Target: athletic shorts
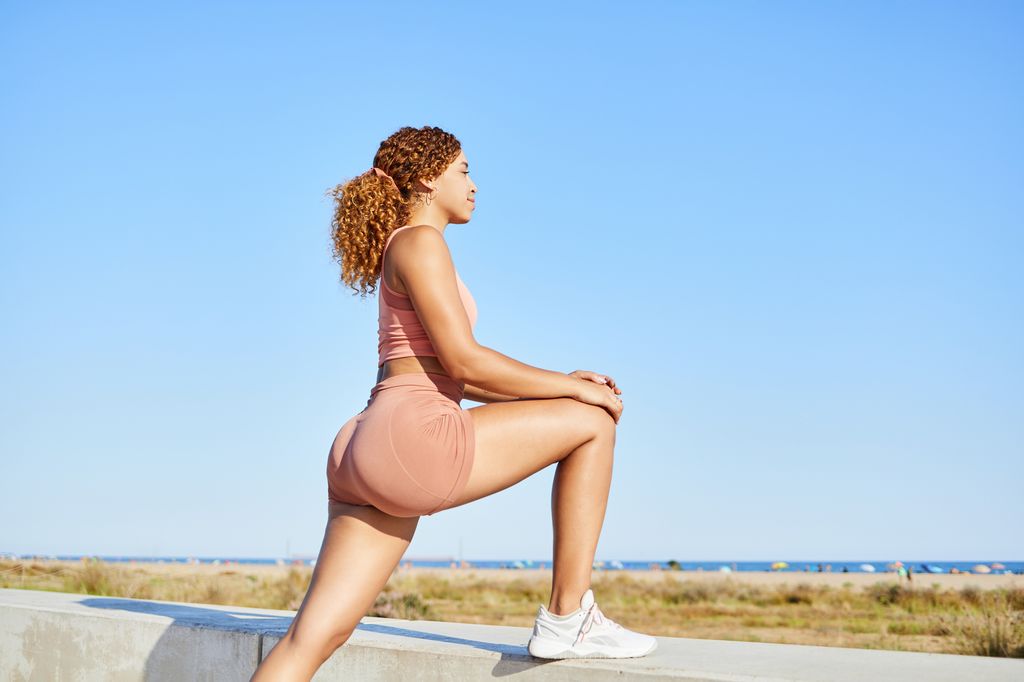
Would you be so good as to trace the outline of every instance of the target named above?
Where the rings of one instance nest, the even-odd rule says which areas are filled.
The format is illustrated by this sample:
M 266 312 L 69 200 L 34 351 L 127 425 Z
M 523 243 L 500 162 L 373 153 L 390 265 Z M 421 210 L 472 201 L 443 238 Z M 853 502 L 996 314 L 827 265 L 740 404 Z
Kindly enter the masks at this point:
M 431 515 L 453 505 L 467 483 L 474 459 L 475 439 L 473 417 L 459 405 L 464 394 L 458 382 L 443 374 L 417 372 L 393 375 L 372 387 L 366 408 L 346 422 L 339 432 L 330 451 L 327 465 L 328 501 L 372 506 L 393 516 L 406 517 Z

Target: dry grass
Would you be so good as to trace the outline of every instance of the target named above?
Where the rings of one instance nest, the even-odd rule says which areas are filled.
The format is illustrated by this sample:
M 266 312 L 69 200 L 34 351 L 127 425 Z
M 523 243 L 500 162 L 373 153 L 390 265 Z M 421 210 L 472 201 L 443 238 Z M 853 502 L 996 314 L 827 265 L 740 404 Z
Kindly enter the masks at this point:
M 857 590 L 849 581 L 840 587 L 813 585 L 793 575 L 794 582 L 768 586 L 745 582 L 740 574 L 711 584 L 666 573 L 659 581 L 639 580 L 621 572 L 595 572 L 592 584 L 604 612 L 625 626 L 655 635 L 710 639 L 788 643 L 1024 658 L 1024 589 L 1019 587 L 977 588 L 910 587 L 881 580 Z M 80 563 L 0 560 L 0 586 L 145 599 L 296 610 L 300 605 L 313 571 L 310 566 L 291 566 L 277 570 L 250 572 L 240 565 L 217 571 L 166 571 L 86 560 Z M 545 577 L 528 576 L 499 580 L 487 576 L 486 571 L 451 575 L 395 571 L 368 615 L 531 627 L 539 603 L 547 603 L 550 585 Z

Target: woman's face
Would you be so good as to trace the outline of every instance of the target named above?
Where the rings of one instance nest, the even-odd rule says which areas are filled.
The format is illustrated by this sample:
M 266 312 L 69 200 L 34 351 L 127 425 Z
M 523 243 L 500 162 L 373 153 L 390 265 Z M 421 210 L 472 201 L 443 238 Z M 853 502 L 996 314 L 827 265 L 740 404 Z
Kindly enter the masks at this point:
M 464 154 L 461 150 L 459 155 L 436 181 L 436 193 L 432 202 L 438 202 L 438 207 L 444 210 L 450 217 L 449 222 L 457 224 L 467 223 L 471 219 L 475 204 L 476 185 L 470 178 L 468 170 L 468 162 Z

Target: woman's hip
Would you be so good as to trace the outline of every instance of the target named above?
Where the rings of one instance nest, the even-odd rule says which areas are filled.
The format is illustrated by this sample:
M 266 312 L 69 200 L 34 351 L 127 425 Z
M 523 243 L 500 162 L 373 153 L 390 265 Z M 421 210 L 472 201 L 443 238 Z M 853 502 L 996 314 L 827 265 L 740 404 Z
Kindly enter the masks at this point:
M 471 467 L 475 445 L 472 418 L 460 405 L 456 398 L 439 390 L 438 383 L 420 375 L 396 375 L 376 385 L 367 407 L 343 426 L 332 447 L 327 476 L 339 490 L 349 488 L 372 503 L 387 504 L 388 500 L 404 500 L 411 505 L 407 508 L 426 513 L 450 501 L 460 486 L 464 485 Z M 450 385 L 440 384 L 447 391 L 460 388 L 453 381 Z

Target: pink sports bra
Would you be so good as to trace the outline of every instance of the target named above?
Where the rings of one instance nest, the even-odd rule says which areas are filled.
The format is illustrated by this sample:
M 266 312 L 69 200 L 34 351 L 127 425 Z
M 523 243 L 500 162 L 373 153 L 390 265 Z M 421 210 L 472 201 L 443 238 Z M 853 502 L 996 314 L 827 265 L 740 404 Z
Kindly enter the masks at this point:
M 384 277 L 383 260 L 391 240 L 397 232 L 413 225 L 407 225 L 395 229 L 389 236 L 382 253 L 379 300 L 378 367 L 382 366 L 386 361 L 397 358 L 411 356 L 437 356 L 426 332 L 421 323 L 409 297 L 393 290 L 387 284 Z M 459 294 L 471 326 L 476 326 L 477 310 L 474 299 L 456 271 L 456 278 Z

